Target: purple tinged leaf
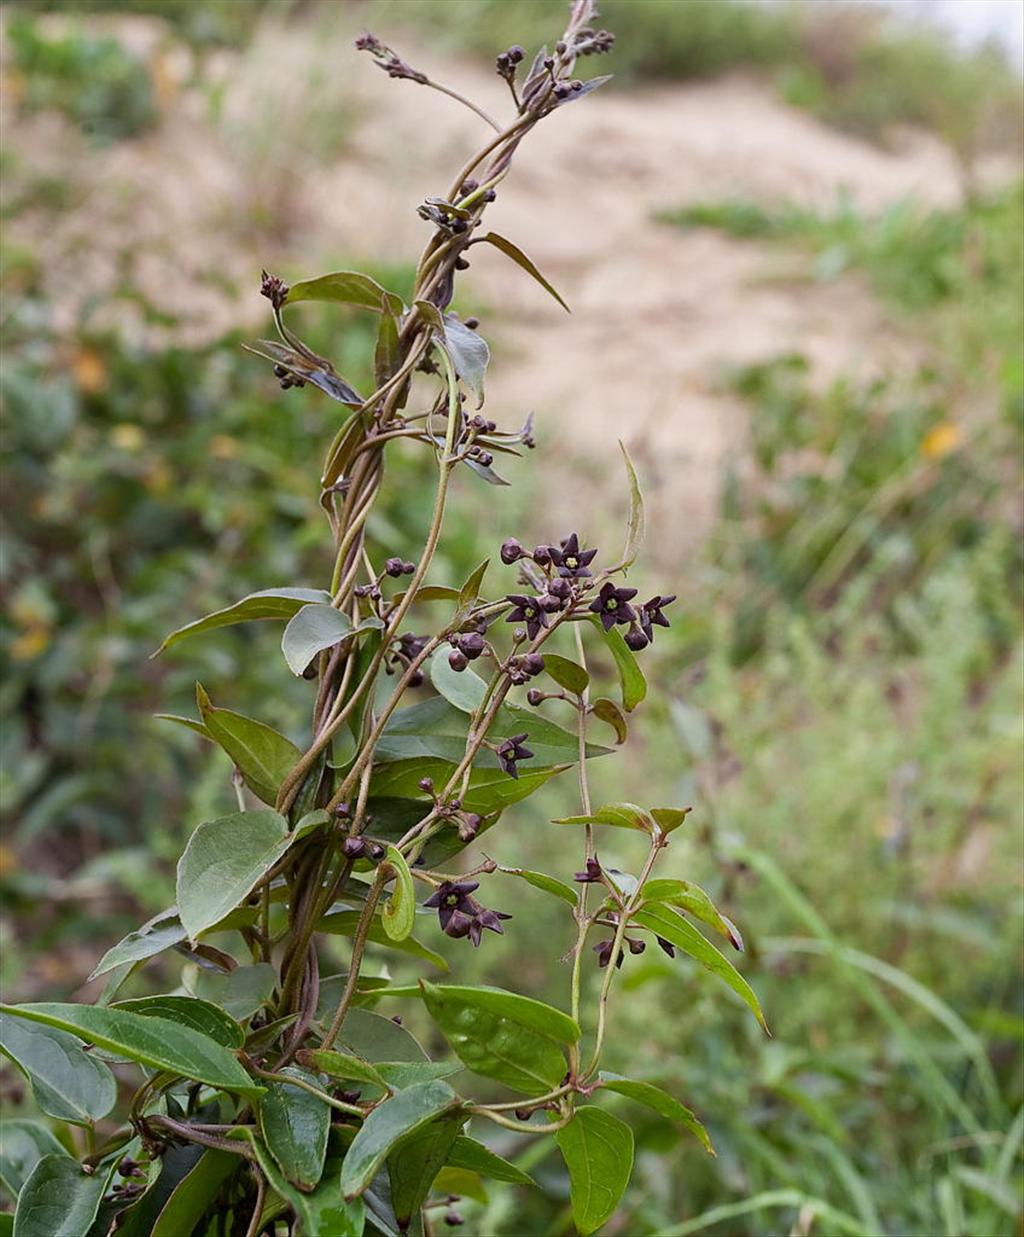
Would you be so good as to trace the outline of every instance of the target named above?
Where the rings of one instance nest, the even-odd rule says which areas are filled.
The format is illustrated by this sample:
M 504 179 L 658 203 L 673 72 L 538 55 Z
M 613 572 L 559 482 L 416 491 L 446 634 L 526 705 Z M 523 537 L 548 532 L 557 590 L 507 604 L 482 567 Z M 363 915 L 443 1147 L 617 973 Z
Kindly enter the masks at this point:
M 491 244 L 509 257 L 515 262 L 542 286 L 567 312 L 571 312 L 566 302 L 528 256 L 512 242 L 500 234 L 493 232 L 489 232 L 479 240 Z

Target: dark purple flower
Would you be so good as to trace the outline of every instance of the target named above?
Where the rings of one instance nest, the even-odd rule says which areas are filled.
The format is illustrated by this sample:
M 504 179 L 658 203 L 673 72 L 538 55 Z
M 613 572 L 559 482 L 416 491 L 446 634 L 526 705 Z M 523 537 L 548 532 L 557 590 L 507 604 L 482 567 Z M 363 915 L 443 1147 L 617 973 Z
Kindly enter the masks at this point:
M 509 775 L 514 778 L 518 778 L 517 761 L 533 758 L 534 753 L 523 745 L 529 734 L 524 733 L 505 739 L 495 750 L 501 768 Z
M 578 883 L 597 883 L 601 881 L 602 871 L 600 863 L 596 856 L 586 860 L 585 871 L 575 873 L 573 879 Z
M 611 938 L 600 943 L 593 948 L 597 954 L 600 968 L 605 968 L 610 964 L 614 941 Z M 616 967 L 621 968 L 624 958 L 624 954 L 620 947 L 616 961 Z
M 469 881 L 459 882 L 444 881 L 423 905 L 436 908 L 442 930 L 453 939 L 469 938 L 474 946 L 479 946 L 484 928 L 503 935 L 502 920 L 509 919 L 510 915 L 483 907 L 471 895 L 478 887 L 478 882 Z
M 662 950 L 671 958 L 675 958 L 675 946 L 662 937 L 658 936 L 656 938 L 657 943 Z
M 557 568 L 559 576 L 563 578 L 589 578 L 592 574 L 588 566 L 597 553 L 597 549 L 580 550 L 578 536 L 575 532 L 561 542 L 559 550 L 551 549 L 551 560 Z
M 664 596 L 657 595 L 648 601 L 640 608 L 639 621 L 641 628 L 649 643 L 653 641 L 653 633 L 652 626 L 656 625 L 668 628 L 670 623 L 663 613 L 663 608 L 675 600 L 676 595 Z
M 274 276 L 263 269 L 261 279 L 261 286 L 260 291 L 263 296 L 270 300 L 275 309 L 280 309 L 284 303 L 290 289 L 288 285 L 278 277 Z
M 513 607 L 506 616 L 506 622 L 515 623 L 525 623 L 528 636 L 531 640 L 535 638 L 541 629 L 547 627 L 547 616 L 539 607 L 537 599 L 524 595 L 507 595 L 506 600 L 511 603 Z
M 633 622 L 636 618 L 635 610 L 628 603 L 637 593 L 637 589 L 618 588 L 609 580 L 602 587 L 598 596 L 590 605 L 589 609 L 599 615 L 605 631 L 609 631 L 614 625 Z

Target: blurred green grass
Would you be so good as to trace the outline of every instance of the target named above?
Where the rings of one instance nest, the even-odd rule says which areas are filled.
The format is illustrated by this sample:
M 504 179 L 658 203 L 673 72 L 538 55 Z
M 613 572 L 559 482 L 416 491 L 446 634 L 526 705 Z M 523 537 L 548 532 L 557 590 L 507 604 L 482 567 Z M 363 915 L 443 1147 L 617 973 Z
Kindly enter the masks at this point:
M 653 1118 L 639 1126 L 638 1174 L 616 1225 L 627 1234 L 920 1233 L 1008 1235 L 1020 1221 L 1022 1065 L 1020 498 L 1022 194 L 1019 186 L 940 213 L 905 203 L 878 216 L 733 201 L 687 207 L 664 225 L 717 227 L 795 260 L 802 278 L 828 281 L 857 270 L 927 351 L 927 363 L 865 381 L 848 375 L 823 388 L 798 354 L 738 370 L 728 380 L 749 411 L 749 449 L 733 463 L 708 543 L 665 589 L 681 593 L 674 626 L 646 656 L 653 698 L 636 716 L 629 756 L 595 762 L 595 796 L 695 804 L 694 816 L 670 856 L 670 871 L 702 882 L 747 936 L 745 972 L 762 997 L 775 1037 L 768 1042 L 702 973 L 651 952 L 627 963 L 614 1013 L 609 1066 L 663 1080 L 706 1120 L 720 1154 L 713 1161 Z M 287 579 L 316 584 L 328 569 L 310 473 L 334 412 L 311 393 L 283 395 L 232 335 L 197 350 L 85 328 L 72 340 L 52 329 L 39 275 L 44 254 L 5 255 L 3 404 L 3 850 L 3 988 L 19 997 L 71 993 L 106 944 L 172 899 L 172 864 L 193 825 L 232 806 L 222 758 L 150 714 L 188 711 L 195 679 L 231 686 L 231 705 L 299 728 L 308 702 L 302 683 L 283 687 L 268 630 L 225 632 L 162 662 L 146 660 L 166 630 L 243 593 Z M 635 71 L 685 76 L 787 57 L 779 32 L 793 11 L 756 18 L 739 5 L 690 6 L 696 62 L 652 17 L 683 9 L 639 1 L 605 10 Z M 488 951 L 452 953 L 460 973 L 562 999 L 566 976 L 553 958 L 570 928 L 538 892 L 493 897 L 517 916 Z M 469 1232 L 566 1232 L 565 1183 L 541 1145 L 528 1146 L 540 1192 L 494 1190 L 489 1204 L 465 1204 Z M 493 527 L 455 513 L 436 573 L 456 583 L 509 532 L 551 534 L 532 524 L 535 481 L 496 496 Z M 411 453 L 396 458 L 373 538 L 410 549 L 432 485 L 429 465 Z M 309 315 L 310 342 L 358 384 L 371 336 L 358 318 L 337 317 Z M 507 815 L 518 859 L 570 876 L 564 837 L 528 807 Z M 549 12 L 509 0 L 446 37 L 491 50 Z M 602 839 L 602 859 L 627 871 L 637 857 L 623 839 Z M 555 783 L 545 805 L 552 817 L 573 806 L 573 788 Z M 443 24 L 444 10 L 424 3 L 415 19 Z M 174 331 L 160 306 L 141 304 L 142 314 Z M 50 210 L 75 191 L 45 187 Z M 401 292 L 407 270 L 376 272 Z M 5 211 L 39 207 L 15 191 Z

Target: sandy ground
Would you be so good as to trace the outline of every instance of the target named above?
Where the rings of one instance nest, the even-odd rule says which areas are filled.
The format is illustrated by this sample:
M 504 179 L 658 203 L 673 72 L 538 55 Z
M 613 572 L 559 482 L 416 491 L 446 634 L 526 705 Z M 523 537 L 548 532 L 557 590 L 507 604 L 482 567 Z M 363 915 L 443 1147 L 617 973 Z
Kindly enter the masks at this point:
M 644 467 L 655 525 L 688 542 L 707 527 L 723 459 L 742 440 L 742 410 L 721 388 L 722 368 L 798 349 L 823 378 L 841 371 L 868 373 L 913 356 L 916 345 L 899 332 L 854 276 L 826 285 L 795 281 L 779 252 L 701 230 L 685 232 L 654 222 L 657 210 L 731 196 L 832 205 L 841 189 L 867 210 L 913 195 L 928 204 L 951 205 L 961 195 L 956 164 L 939 142 L 908 134 L 895 152 L 882 150 L 826 128 L 748 80 L 730 79 L 626 94 L 610 86 L 545 121 L 524 145 L 489 220 L 531 255 L 573 306 L 569 316 L 495 250 L 474 259 L 470 292 L 489 308 L 481 328 L 495 343 L 488 402 L 491 415 L 509 424 L 533 409 L 544 441 L 590 461 L 616 460 L 615 439 L 624 438 Z M 349 29 L 262 29 L 244 55 L 225 54 L 209 69 L 216 91 L 186 90 L 187 57 L 165 45 L 159 23 L 122 21 L 117 28 L 152 61 L 163 104 L 164 121 L 154 133 L 95 152 L 51 117 L 5 122 L 10 148 L 38 175 L 73 175 L 76 191 L 70 209 L 22 214 L 9 226 L 9 241 L 43 251 L 59 329 L 73 334 L 87 298 L 130 284 L 186 319 L 181 335 L 197 342 L 244 322 L 259 332 L 267 319 L 255 283 L 264 263 L 290 280 L 321 271 L 325 253 L 351 261 L 398 262 L 418 252 L 428 234 L 414 207 L 428 194 L 443 193 L 454 171 L 489 132 L 477 118 L 440 94 L 387 78 L 351 49 Z M 477 65 L 408 56 L 502 117 L 509 113 L 501 82 Z M 570 517 L 589 493 L 568 483 L 552 499 Z M 114 301 L 92 321 L 112 314 L 130 330 L 144 329 Z M 7 78 L 5 103 L 17 102 L 18 83 Z

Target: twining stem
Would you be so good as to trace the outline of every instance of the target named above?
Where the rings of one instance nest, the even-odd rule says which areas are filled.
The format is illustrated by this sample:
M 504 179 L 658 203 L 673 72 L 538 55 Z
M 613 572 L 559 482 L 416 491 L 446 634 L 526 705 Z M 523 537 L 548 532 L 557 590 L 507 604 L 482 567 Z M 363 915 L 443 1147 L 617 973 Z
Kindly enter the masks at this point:
M 377 875 L 367 895 L 353 938 L 350 965 L 345 987 L 338 1007 L 327 1033 L 322 1042 L 322 1048 L 327 1051 L 331 1048 L 343 1024 L 356 990 L 363 953 L 377 903 L 381 895 L 385 877 L 379 869 Z

